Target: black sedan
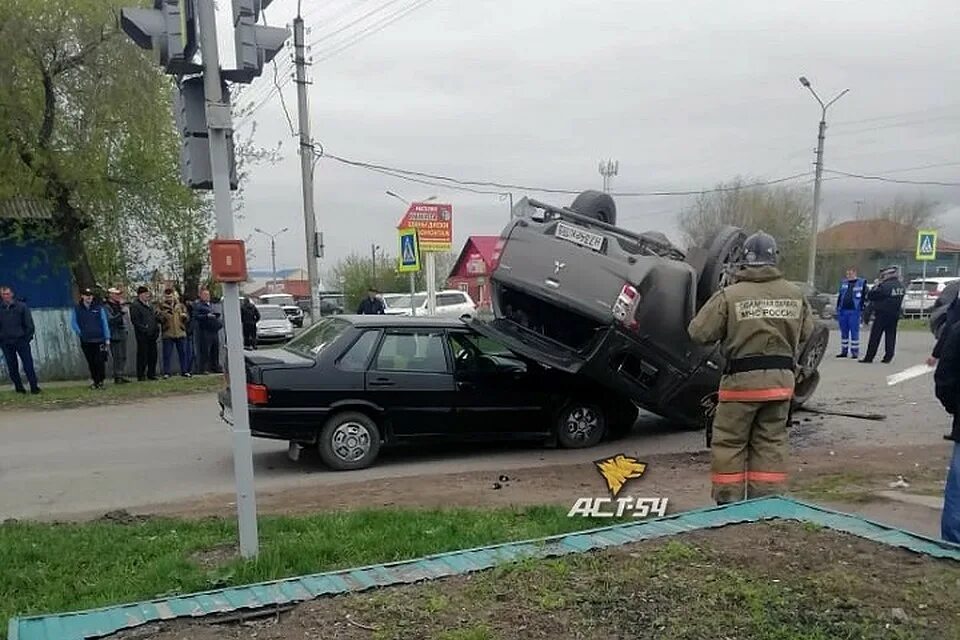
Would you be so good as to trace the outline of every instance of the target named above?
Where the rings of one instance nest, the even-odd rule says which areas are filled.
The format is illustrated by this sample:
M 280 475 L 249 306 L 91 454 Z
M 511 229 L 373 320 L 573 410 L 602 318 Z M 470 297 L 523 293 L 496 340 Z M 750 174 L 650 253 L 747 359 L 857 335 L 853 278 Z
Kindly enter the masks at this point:
M 279 349 L 246 353 L 246 376 L 251 432 L 256 436 L 315 446 L 327 466 L 340 470 L 365 468 L 374 462 L 382 445 L 425 440 L 531 439 L 557 442 L 559 446 L 571 448 L 594 446 L 608 433 L 630 429 L 638 413 L 633 403 L 589 386 L 580 379 L 544 367 L 484 338 L 456 319 L 385 316 L 342 316 L 322 320 Z M 229 393 L 220 393 L 220 405 L 229 411 Z

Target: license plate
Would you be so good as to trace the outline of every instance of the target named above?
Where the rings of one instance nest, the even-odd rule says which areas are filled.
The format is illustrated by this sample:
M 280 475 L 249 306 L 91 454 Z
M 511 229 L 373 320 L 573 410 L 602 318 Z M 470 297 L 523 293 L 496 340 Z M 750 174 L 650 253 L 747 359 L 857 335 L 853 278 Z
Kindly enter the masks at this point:
M 595 251 L 599 251 L 603 248 L 604 236 L 594 233 L 588 231 L 579 227 L 560 222 L 557 226 L 555 232 L 555 237 L 559 238 L 590 249 Z

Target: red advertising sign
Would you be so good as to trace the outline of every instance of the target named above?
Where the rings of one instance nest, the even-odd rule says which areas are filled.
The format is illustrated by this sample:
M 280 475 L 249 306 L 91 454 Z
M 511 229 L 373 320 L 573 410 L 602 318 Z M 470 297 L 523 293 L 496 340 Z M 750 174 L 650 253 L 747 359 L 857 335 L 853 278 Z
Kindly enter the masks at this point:
M 452 205 L 426 202 L 415 202 L 410 204 L 406 213 L 398 225 L 398 228 L 414 228 L 418 231 L 419 245 L 422 252 L 440 252 L 451 251 L 453 242 L 452 221 Z

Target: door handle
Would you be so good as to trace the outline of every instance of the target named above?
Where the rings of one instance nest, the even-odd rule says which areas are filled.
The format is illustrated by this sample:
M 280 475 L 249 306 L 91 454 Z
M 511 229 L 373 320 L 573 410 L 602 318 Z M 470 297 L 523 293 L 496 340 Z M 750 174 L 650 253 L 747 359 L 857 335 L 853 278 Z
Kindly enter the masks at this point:
M 471 382 L 459 381 L 457 385 L 458 390 L 471 390 L 475 389 L 475 384 Z
M 369 387 L 386 387 L 395 386 L 395 382 L 389 379 L 383 378 L 379 378 L 369 382 Z

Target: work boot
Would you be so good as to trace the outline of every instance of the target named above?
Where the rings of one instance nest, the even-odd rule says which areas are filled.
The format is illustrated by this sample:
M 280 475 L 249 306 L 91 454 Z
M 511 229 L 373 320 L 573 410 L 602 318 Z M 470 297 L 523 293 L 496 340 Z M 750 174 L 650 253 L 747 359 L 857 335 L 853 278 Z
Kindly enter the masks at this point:
M 892 362 L 893 358 L 891 357 L 884 357 L 881 361 L 881 362 L 886 364 Z
M 33 395 L 37 395 L 41 393 L 41 389 L 38 387 L 34 387 L 33 389 L 32 387 L 30 393 Z
M 874 360 L 865 358 L 858 361 L 860 363 L 866 363 L 868 364 L 874 362 L 872 361 Z
M 841 352 L 834 357 L 839 358 L 846 358 L 847 356 L 847 352 Z
M 26 389 L 22 387 L 19 387 L 15 389 L 15 392 L 19 394 L 26 394 Z

